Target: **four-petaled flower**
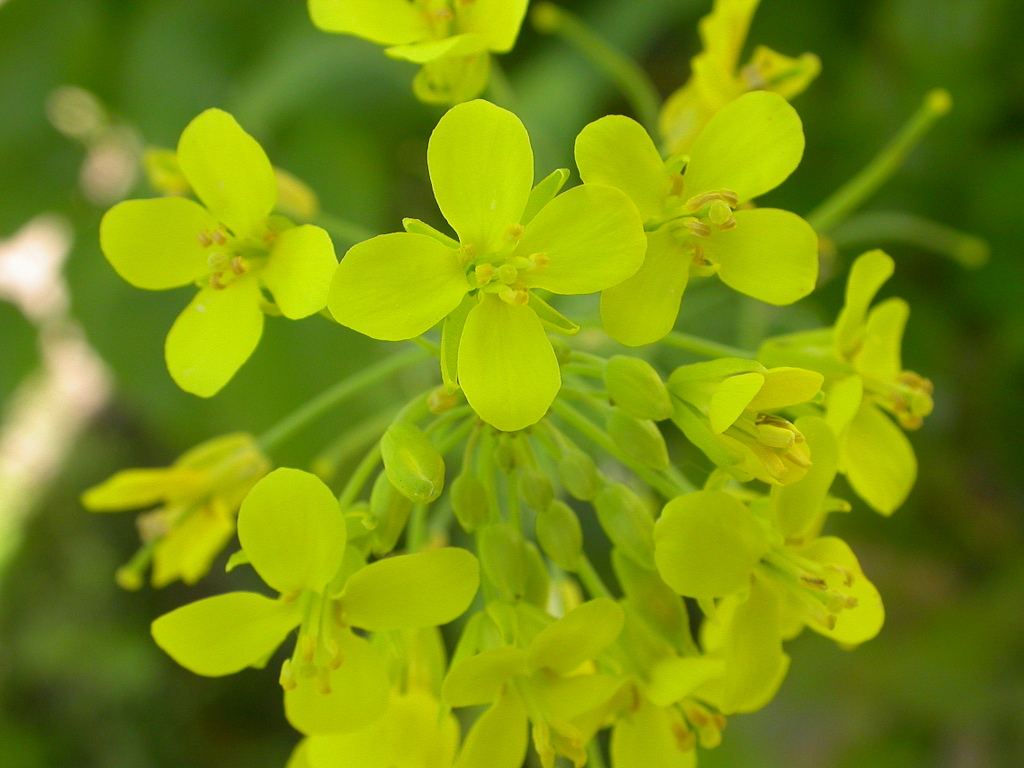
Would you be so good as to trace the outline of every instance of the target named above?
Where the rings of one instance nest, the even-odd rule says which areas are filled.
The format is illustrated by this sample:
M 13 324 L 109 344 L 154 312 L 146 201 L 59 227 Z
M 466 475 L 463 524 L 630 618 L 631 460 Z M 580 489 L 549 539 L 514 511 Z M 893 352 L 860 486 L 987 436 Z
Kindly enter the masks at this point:
M 244 554 L 266 584 L 281 594 L 276 600 L 254 592 L 231 592 L 183 606 L 153 621 L 152 632 L 157 644 L 183 666 L 200 675 L 221 676 L 262 664 L 295 628 L 299 630 L 295 651 L 281 669 L 286 715 L 295 729 L 307 734 L 344 732 L 359 729 L 380 717 L 387 708 L 391 687 L 385 662 L 368 640 L 354 633 L 353 628 L 374 631 L 414 629 L 445 624 L 465 612 L 475 595 L 479 582 L 477 558 L 464 549 L 446 548 L 389 558 L 363 566 L 358 556 L 346 557 L 346 521 L 333 494 L 317 477 L 301 471 L 282 467 L 261 480 L 243 501 L 237 529 Z
M 482 93 L 488 82 L 491 53 L 506 53 L 514 47 L 529 0 L 310 0 L 309 7 L 313 22 L 324 31 L 356 35 L 387 47 L 384 52 L 394 58 L 409 61 L 423 66 L 414 81 L 414 91 L 417 97 L 426 103 L 451 104 L 472 100 Z
M 152 552 L 152 586 L 162 587 L 178 579 L 188 584 L 195 583 L 209 571 L 212 562 L 234 533 L 236 514 L 246 494 L 271 468 L 270 462 L 261 452 L 252 436 L 242 433 L 219 436 L 188 451 L 167 468 L 123 470 L 82 495 L 82 502 L 86 509 L 96 512 L 118 512 L 160 505 L 138 518 L 138 527 L 145 547 L 142 552 Z M 127 588 L 141 587 L 143 570 L 149 562 L 143 557 L 134 559 L 117 573 L 119 582 Z
M 218 393 L 250 356 L 261 338 L 265 308 L 295 320 L 319 312 L 326 304 L 328 286 L 337 262 L 332 242 L 325 231 L 313 225 L 294 226 L 281 216 L 271 216 L 278 194 L 274 171 L 263 149 L 228 113 L 211 108 L 194 119 L 183 132 L 177 150 L 177 161 L 192 190 L 203 204 L 179 197 L 123 201 L 105 214 L 100 228 L 101 249 L 118 274 L 134 286 L 154 291 L 194 284 L 201 289 L 171 328 L 164 348 L 170 374 L 182 389 L 205 398 Z M 272 294 L 277 310 L 263 296 L 264 287 Z
M 804 147 L 802 124 L 795 110 L 777 93 L 759 92 L 744 95 L 719 111 L 698 135 L 682 174 L 677 164 L 663 162 L 653 141 L 640 124 L 624 116 L 608 116 L 586 126 L 576 141 L 576 159 L 585 185 L 609 185 L 624 191 L 633 200 L 644 219 L 649 241 L 644 264 L 634 276 L 602 294 L 601 314 L 606 330 L 615 339 L 632 347 L 657 342 L 673 329 L 689 276 L 717 274 L 730 288 L 775 305 L 789 304 L 812 292 L 818 273 L 818 237 L 808 223 L 791 212 L 769 208 L 752 208 L 745 204 L 781 184 L 800 163 Z
M 595 293 L 624 281 L 641 266 L 645 245 L 642 221 L 626 194 L 601 183 L 579 186 L 553 198 L 556 187 L 542 183 L 532 196 L 533 154 L 526 128 L 514 114 L 479 99 L 453 108 L 439 122 L 429 141 L 428 164 L 434 193 L 443 215 L 459 236 L 458 242 L 435 231 L 425 235 L 426 225 L 407 219 L 410 232 L 382 235 L 352 247 L 340 263 L 331 286 L 329 308 L 338 322 L 377 339 L 402 340 L 417 337 L 444 319 L 441 367 L 448 385 L 460 385 L 473 409 L 485 420 L 501 430 L 516 431 L 540 421 L 560 388 L 559 365 L 545 331 L 545 322 L 566 333 L 578 330 L 533 292 L 539 289 L 562 295 Z
M 872 299 L 894 271 L 894 262 L 887 254 L 876 250 L 864 254 L 856 260 L 849 275 L 845 304 L 833 327 L 768 339 L 757 354 L 766 364 L 792 364 L 814 369 L 824 374 L 827 394 L 827 418 L 839 437 L 842 456 L 841 467 L 857 494 L 878 512 L 889 515 L 904 502 L 916 478 L 917 464 L 911 443 L 886 412 L 906 430 L 916 430 L 933 409 L 933 384 L 915 372 L 903 369 L 901 350 L 903 335 L 910 308 L 903 299 L 892 297 L 869 309 Z

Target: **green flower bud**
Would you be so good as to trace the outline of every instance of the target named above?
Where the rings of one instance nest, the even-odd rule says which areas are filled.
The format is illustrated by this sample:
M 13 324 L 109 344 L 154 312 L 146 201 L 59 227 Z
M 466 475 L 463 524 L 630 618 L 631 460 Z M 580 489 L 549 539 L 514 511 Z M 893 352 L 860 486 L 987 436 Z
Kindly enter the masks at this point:
M 598 494 L 593 503 L 601 526 L 613 544 L 646 568 L 654 569 L 654 519 L 641 498 L 623 483 L 614 483 L 609 485 Z
M 669 467 L 669 458 L 664 438 L 654 421 L 638 419 L 615 407 L 606 423 L 606 430 L 615 443 L 628 455 L 652 469 L 663 471 Z
M 396 488 L 409 499 L 416 503 L 426 504 L 435 501 L 440 495 L 444 486 L 445 466 L 443 458 L 423 432 L 416 426 L 408 422 L 399 422 L 392 425 L 383 436 L 380 444 L 385 468 L 387 475 Z
M 547 508 L 555 498 L 552 484 L 548 477 L 536 467 L 523 466 L 517 470 L 518 485 L 520 493 L 530 507 L 539 512 Z
M 588 454 L 577 448 L 568 448 L 559 462 L 558 468 L 559 480 L 568 493 L 578 500 L 587 501 L 594 499 L 600 489 L 600 480 L 596 464 Z
M 609 359 L 604 372 L 604 380 L 610 397 L 615 404 L 628 414 L 638 419 L 660 421 L 672 417 L 673 409 L 669 393 L 659 374 L 648 362 L 635 357 L 619 355 Z
M 554 500 L 545 511 L 538 512 L 536 523 L 536 537 L 543 551 L 556 565 L 567 571 L 573 572 L 578 571 L 583 540 L 582 530 L 577 516 L 573 509 L 560 500 Z
M 393 550 L 405 526 L 414 504 L 400 492 L 389 479 L 387 473 L 380 473 L 373 486 L 370 498 L 370 512 L 376 524 L 372 539 L 372 550 L 374 554 L 383 555 Z
M 477 532 L 478 557 L 485 574 L 501 599 L 511 602 L 515 602 L 523 598 L 527 592 L 528 556 L 523 535 L 507 522 L 482 526 Z
M 473 473 L 464 471 L 451 485 L 450 496 L 450 501 L 456 517 L 464 531 L 471 533 L 487 518 L 488 506 L 485 488 L 480 480 Z

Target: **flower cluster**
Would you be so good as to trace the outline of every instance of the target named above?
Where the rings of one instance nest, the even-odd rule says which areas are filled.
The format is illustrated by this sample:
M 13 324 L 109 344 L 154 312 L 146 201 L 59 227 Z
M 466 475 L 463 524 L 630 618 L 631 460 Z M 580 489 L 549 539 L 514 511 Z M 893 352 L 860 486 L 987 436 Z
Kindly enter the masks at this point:
M 180 607 L 152 622 L 153 638 L 177 662 L 200 675 L 218 676 L 268 664 L 285 645 L 279 676 L 287 719 L 304 736 L 289 764 L 294 768 L 521 768 L 531 743 L 541 766 L 553 768 L 560 757 L 582 768 L 609 729 L 612 768 L 688 767 L 721 741 L 726 716 L 755 711 L 772 699 L 790 668 L 785 644 L 807 627 L 848 648 L 872 639 L 884 625 L 882 599 L 845 542 L 824 532 L 830 513 L 852 509 L 833 489 L 839 473 L 868 505 L 887 515 L 904 503 L 917 468 L 905 430 L 917 429 L 933 407 L 931 382 L 902 367 L 901 346 L 908 304 L 895 298 L 870 306 L 896 264 L 879 250 L 855 260 L 835 326 L 766 339 L 755 354 L 706 343 L 690 347 L 711 360 L 671 366 L 660 345 L 637 355 L 617 354 L 596 327 L 579 342 L 569 340 L 598 316 L 606 336 L 632 348 L 672 339 L 689 281 L 716 275 L 727 288 L 778 307 L 806 297 L 818 284 L 818 234 L 798 215 L 755 203 L 798 168 L 805 142 L 801 120 L 788 101 L 817 74 L 817 58 L 789 59 L 762 47 L 739 73 L 737 59 L 756 0 L 719 0 L 700 28 L 706 50 L 694 60 L 693 78 L 665 107 L 660 138 L 626 116 L 607 115 L 582 128 L 574 145 L 581 184 L 562 191 L 571 172 L 559 168 L 537 183 L 530 137 L 515 113 L 480 99 L 493 53 L 511 49 L 526 11 L 526 0 L 310 0 L 317 25 L 387 45 L 389 55 L 423 65 L 413 87 L 423 100 L 456 104 L 439 119 L 426 151 L 431 187 L 450 232 L 410 217 L 403 230 L 357 242 L 338 264 L 329 234 L 313 224 L 316 196 L 272 165 L 258 144 L 225 112 L 209 109 L 187 126 L 176 151 L 150 154 L 151 178 L 166 197 L 123 202 L 106 213 L 99 234 L 106 259 L 131 284 L 156 291 L 194 284 L 199 290 L 166 339 L 167 369 L 183 389 L 208 398 L 221 389 L 254 351 L 266 313 L 296 320 L 318 313 L 376 340 L 418 342 L 423 348 L 366 369 L 287 421 L 295 431 L 353 392 L 434 357 L 435 383 L 384 420 L 371 418 L 342 437 L 365 452 L 341 485 L 295 468 L 272 468 L 266 455 L 281 435 L 219 437 L 185 454 L 169 469 L 126 471 L 84 494 L 83 504 L 96 512 L 159 505 L 140 518 L 144 549 L 121 572 L 122 583 L 137 587 L 150 561 L 154 586 L 200 579 L 237 529 L 240 546 L 227 567 L 251 566 L 270 592 L 228 592 Z M 590 559 L 582 519 L 592 520 L 612 547 L 606 576 Z M 706 472 L 699 482 L 678 468 L 680 443 L 706 456 Z

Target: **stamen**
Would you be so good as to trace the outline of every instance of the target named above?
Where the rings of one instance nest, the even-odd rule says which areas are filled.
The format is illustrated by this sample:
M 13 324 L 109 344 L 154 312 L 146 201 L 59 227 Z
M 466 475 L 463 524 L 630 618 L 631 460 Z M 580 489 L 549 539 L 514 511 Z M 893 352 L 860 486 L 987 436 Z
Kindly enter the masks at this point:
M 518 223 L 514 223 L 508 227 L 504 235 L 504 237 L 507 241 L 514 242 L 519 240 L 523 233 L 524 227 Z
M 248 266 L 244 259 L 240 256 L 235 256 L 231 261 L 231 270 L 237 275 L 242 275 L 248 271 Z
M 524 289 L 514 289 L 509 286 L 505 286 L 498 294 L 501 299 L 512 306 L 518 307 L 523 306 L 529 302 L 529 293 Z
M 694 218 L 687 218 L 684 221 L 686 227 L 690 234 L 697 237 L 710 237 L 712 233 L 712 228 L 706 224 Z
M 530 255 L 529 260 L 532 262 L 535 269 L 543 269 L 547 267 L 549 263 L 549 257 L 547 253 L 541 252 Z
M 284 659 L 279 677 L 279 683 L 286 692 L 297 689 L 297 684 L 291 662 L 291 659 Z
M 334 670 L 340 668 L 344 662 L 344 655 L 335 639 L 332 637 L 325 642 L 325 647 L 329 657 L 328 668 Z
M 212 232 L 212 238 L 214 242 L 220 245 L 223 245 L 227 243 L 227 236 L 225 232 L 221 229 L 217 229 Z
M 317 670 L 317 690 L 322 695 L 327 695 L 331 694 L 332 690 L 330 683 L 329 670 L 325 668 L 322 668 Z
M 213 244 L 213 240 L 209 233 L 205 231 L 200 231 L 197 236 L 198 241 L 203 248 L 209 247 Z
M 299 643 L 300 655 L 303 661 L 307 663 L 311 663 L 315 660 L 316 642 L 315 638 L 307 634 L 302 634 L 299 638 Z

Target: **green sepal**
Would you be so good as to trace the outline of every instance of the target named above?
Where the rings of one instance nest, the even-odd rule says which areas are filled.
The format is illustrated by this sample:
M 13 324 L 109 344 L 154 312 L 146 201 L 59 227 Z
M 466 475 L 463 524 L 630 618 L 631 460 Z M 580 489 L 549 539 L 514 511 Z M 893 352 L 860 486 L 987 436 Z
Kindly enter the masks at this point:
M 569 169 L 557 169 L 535 186 L 531 192 L 524 212 L 520 222 L 524 226 L 531 222 L 540 210 L 550 202 L 562 189 L 570 174 Z
M 440 231 L 423 221 L 415 218 L 404 218 L 402 222 L 404 230 L 409 233 L 426 235 L 435 239 L 439 242 L 446 246 L 457 250 L 460 246 L 458 241 Z
M 677 399 L 672 419 L 689 441 L 697 447 L 718 466 L 727 469 L 733 468 L 742 461 L 742 457 L 735 454 L 719 440 L 706 423 L 699 417 L 690 404 Z
M 239 566 L 249 564 L 250 562 L 248 555 L 244 550 L 239 549 L 230 556 L 225 566 L 225 572 L 229 573 Z
M 569 336 L 575 336 L 581 328 L 537 296 L 532 290 L 529 295 L 529 305 L 536 313 L 547 331 L 553 333 Z
M 458 353 L 463 331 L 470 311 L 477 303 L 477 297 L 468 293 L 459 306 L 445 318 L 442 328 L 440 362 L 442 375 L 446 393 L 453 394 L 460 388 L 458 378 Z

